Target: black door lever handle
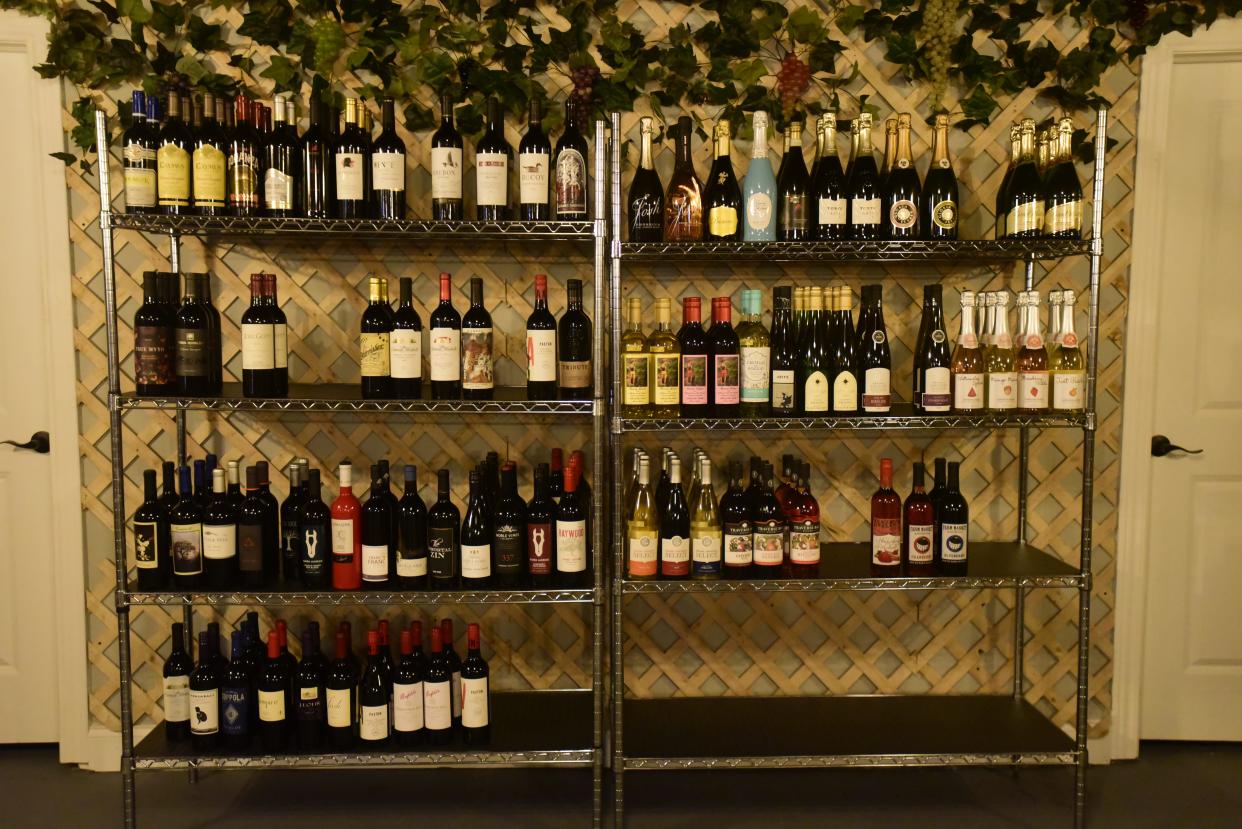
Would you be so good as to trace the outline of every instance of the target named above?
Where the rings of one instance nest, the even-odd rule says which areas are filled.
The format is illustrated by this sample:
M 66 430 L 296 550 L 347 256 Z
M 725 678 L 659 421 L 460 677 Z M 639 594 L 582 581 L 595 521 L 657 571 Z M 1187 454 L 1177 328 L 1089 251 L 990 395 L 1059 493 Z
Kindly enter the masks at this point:
M 33 434 L 29 440 L 24 443 L 20 443 L 13 440 L 0 440 L 0 444 L 5 444 L 10 445 L 18 449 L 32 450 L 41 454 L 47 454 L 50 450 L 50 437 L 48 432 L 44 431 L 38 431 Z
M 1201 449 L 1189 449 L 1173 444 L 1165 435 L 1153 435 L 1151 439 L 1151 455 L 1154 457 L 1162 457 L 1173 452 L 1182 452 L 1188 454 L 1199 454 L 1204 451 Z

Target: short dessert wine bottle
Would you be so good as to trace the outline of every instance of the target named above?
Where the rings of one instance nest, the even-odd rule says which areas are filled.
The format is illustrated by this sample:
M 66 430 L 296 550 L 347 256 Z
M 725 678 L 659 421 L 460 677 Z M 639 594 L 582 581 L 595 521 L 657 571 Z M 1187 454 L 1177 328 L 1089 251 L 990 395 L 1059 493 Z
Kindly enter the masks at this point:
M 467 627 L 467 656 L 461 666 L 461 721 L 463 742 L 467 745 L 476 746 L 488 744 L 490 736 L 490 709 L 489 668 L 481 653 L 480 630 L 478 623 L 470 623 Z
M 651 363 L 652 355 L 642 331 L 642 300 L 637 297 L 629 297 L 626 302 L 625 329 L 621 337 L 622 381 L 622 411 L 626 418 L 642 418 L 650 416 L 651 392 Z
M 329 130 L 323 122 L 330 115 L 330 111 L 317 95 L 312 93 L 310 104 L 310 125 L 302 139 L 301 146 L 301 206 L 308 218 L 330 218 L 335 198 L 335 147 Z
M 168 113 L 160 129 L 156 154 L 157 170 L 156 186 L 159 211 L 168 214 L 185 214 L 191 212 L 192 175 L 191 164 L 192 135 L 182 118 L 183 99 L 175 90 L 168 93 Z
M 718 418 L 733 418 L 739 415 L 740 391 L 739 339 L 731 324 L 731 300 L 728 296 L 712 298 L 713 325 L 708 334 L 712 359 L 709 404 L 713 415 Z
M 435 589 L 453 589 L 457 587 L 457 561 L 459 557 L 461 514 L 451 500 L 448 469 L 442 469 L 437 471 L 437 500 L 428 512 L 427 521 L 427 553 L 431 587 Z
M 208 752 L 216 749 L 219 738 L 220 688 L 222 678 L 217 659 L 218 652 L 213 655 L 208 631 L 199 633 L 199 658 L 189 678 L 188 699 L 190 718 L 190 734 L 193 747 L 196 752 Z
M 554 190 L 556 199 L 555 212 L 556 219 L 562 221 L 585 220 L 588 215 L 588 144 L 580 129 L 573 100 L 567 100 L 565 106 L 565 127 L 557 143 L 554 162 L 555 170 Z
M 999 240 L 1005 238 L 1007 234 L 1007 221 L 1008 217 L 1010 185 L 1014 172 L 1018 165 L 1021 149 L 1021 131 L 1019 125 L 1013 124 L 1010 130 L 1010 145 L 1011 149 L 1010 160 L 997 192 L 995 216 L 996 220 L 995 231 L 995 238 Z
M 740 375 L 740 416 L 749 418 L 762 417 L 768 414 L 770 402 L 771 362 L 771 338 L 768 331 L 762 324 L 760 292 L 755 289 L 747 289 L 742 292 L 742 320 L 737 329 L 740 351 L 739 367 Z
M 492 222 L 507 221 L 511 218 L 509 204 L 509 167 L 513 151 L 504 136 L 503 110 L 499 101 L 494 97 L 487 100 L 487 126 L 485 134 L 476 146 L 475 163 L 476 185 L 476 217 L 478 221 Z
M 821 286 L 811 286 L 810 291 L 810 303 L 809 317 L 806 324 L 807 334 L 799 349 L 801 357 L 797 373 L 798 410 L 801 415 L 818 416 L 830 411 L 830 393 L 833 356 L 829 347 Z
M 202 553 L 202 512 L 192 493 L 190 467 L 182 466 L 179 470 L 179 487 L 180 499 L 169 515 L 169 524 L 172 561 L 172 585 L 176 590 L 192 591 L 198 589 L 204 568 Z
M 453 105 L 450 97 L 446 94 L 440 96 L 440 125 L 432 136 L 431 155 L 431 200 L 432 218 L 437 221 L 459 221 L 464 218 L 463 195 L 463 142 L 453 123 Z
M 711 241 L 741 240 L 742 236 L 742 226 L 739 220 L 743 205 L 741 191 L 731 161 L 731 136 L 729 122 L 719 121 L 714 128 L 714 160 L 703 193 L 703 208 L 707 215 L 704 238 Z
M 920 213 L 921 187 L 917 170 L 913 164 L 910 141 L 911 118 L 907 112 L 898 116 L 896 153 L 885 183 L 884 214 L 884 231 L 886 239 L 907 240 L 920 238 L 921 230 L 919 222 Z
M 796 412 L 798 353 L 791 312 L 792 289 L 786 286 L 773 288 L 773 322 L 771 336 L 769 394 L 769 412 L 772 417 L 791 416 Z
M 412 278 L 402 276 L 399 281 L 399 305 L 392 319 L 392 329 L 389 340 L 390 356 L 390 395 L 396 399 L 410 400 L 420 398 L 422 389 L 422 321 L 412 302 Z
M 1035 120 L 1027 118 L 1022 120 L 1020 127 L 1020 145 L 1018 162 L 1008 183 L 1005 206 L 1006 211 L 1005 238 L 1030 238 L 1042 235 L 1044 212 L 1042 183 L 1036 165 L 1034 140 Z
M 1019 295 L 1019 317 L 1021 322 L 1016 358 L 1018 409 L 1046 409 L 1049 405 L 1049 383 L 1048 356 L 1043 343 L 1038 291 L 1029 291 Z
M 961 295 L 961 328 L 952 359 L 951 368 L 953 387 L 953 410 L 960 412 L 976 412 L 983 409 L 985 401 L 985 368 L 984 357 L 975 330 L 975 311 L 976 295 L 970 291 L 963 291 Z
M 936 115 L 932 156 L 920 195 L 920 221 L 923 237 L 936 241 L 958 239 L 959 193 L 957 179 L 949 156 L 948 139 L 948 115 Z
M 966 575 L 968 563 L 969 513 L 968 504 L 960 492 L 959 481 L 959 463 L 949 461 L 947 487 L 936 503 L 936 521 L 940 543 L 937 555 L 941 572 L 945 575 Z
M 752 117 L 753 139 L 749 165 L 742 186 L 744 206 L 743 241 L 773 241 L 776 237 L 776 223 L 777 183 L 769 158 L 768 135 L 769 117 L 767 111 L 756 111 Z
M 1061 310 L 1060 342 L 1054 351 L 1051 366 L 1052 398 L 1052 409 L 1064 411 L 1082 410 L 1085 406 L 1086 390 L 1085 364 L 1074 327 L 1074 305 L 1076 297 L 1073 290 L 1064 290 Z
M 935 528 L 935 513 L 933 501 L 925 489 L 925 465 L 922 461 L 913 463 L 913 478 L 912 489 L 903 506 L 903 516 L 902 563 L 908 576 L 930 576 L 935 574 L 934 550 Z
M 681 416 L 686 418 L 705 417 L 710 407 L 708 361 L 711 346 L 701 324 L 701 299 L 697 297 L 686 297 L 683 301 L 683 324 L 677 335 L 680 349 L 681 403 Z
M 652 117 L 645 116 L 640 119 L 640 152 L 639 163 L 627 194 L 628 216 L 628 240 L 634 242 L 660 242 L 663 238 L 664 189 L 654 165 L 652 144 L 654 129 Z
M 850 161 L 846 190 L 849 201 L 848 220 L 849 238 L 857 240 L 874 240 L 880 238 L 883 207 L 883 190 L 872 147 L 872 118 L 870 113 L 860 113 L 852 126 L 858 144 Z
M 358 123 L 359 100 L 351 97 L 346 99 L 345 116 L 345 126 L 335 145 L 335 197 L 334 216 L 344 219 L 364 218 L 368 211 L 368 195 L 366 191 L 366 176 L 364 166 L 368 164 L 366 138 Z
M 690 574 L 690 513 L 681 484 L 681 460 L 674 455 L 669 457 L 668 464 L 669 479 L 667 489 L 659 503 L 659 559 L 660 577 L 664 579 L 685 580 Z
M 723 562 L 722 573 L 725 578 L 742 579 L 749 577 L 753 560 L 753 528 L 751 523 L 750 506 L 742 485 L 742 467 L 739 461 L 730 461 L 728 469 L 729 487 L 720 501 L 719 510 L 722 528 L 722 554 Z
M 814 237 L 822 240 L 839 240 L 847 238 L 848 196 L 845 177 L 837 150 L 837 120 L 835 111 L 830 110 L 820 115 L 818 132 L 822 149 L 812 184 L 814 199 Z
M 1069 117 L 1059 119 L 1053 143 L 1050 149 L 1049 167 L 1044 180 L 1043 199 L 1044 210 L 1043 235 L 1054 238 L 1080 239 L 1082 234 L 1083 211 L 1083 193 L 1074 164 L 1072 150 L 1073 122 Z
M 667 242 L 695 242 L 703 240 L 703 200 L 702 188 L 695 172 L 691 152 L 693 125 L 691 118 L 683 115 L 678 120 L 675 130 L 676 149 L 674 170 L 664 200 L 663 223 L 663 239 Z
M 900 574 L 902 534 L 901 520 L 902 508 L 901 499 L 893 489 L 893 467 L 891 459 L 883 458 L 880 463 L 880 485 L 871 500 L 871 568 L 874 576 L 895 576 Z
M 583 280 L 570 278 L 566 283 L 567 307 L 557 326 L 557 347 L 560 397 L 565 400 L 590 400 L 592 396 L 593 381 L 592 370 L 592 349 L 593 345 L 591 321 L 583 309 Z
M 671 304 L 669 298 L 660 298 L 655 301 L 656 313 L 656 327 L 648 338 L 647 345 L 651 353 L 651 417 L 664 419 L 679 417 L 681 396 L 681 347 L 679 339 L 671 330 Z
M 846 286 L 836 292 L 835 310 L 838 317 L 837 334 L 835 338 L 832 365 L 832 411 L 838 413 L 856 413 L 859 408 L 859 361 L 852 314 L 852 297 L 850 289 Z
M 194 665 L 185 647 L 185 633 L 183 623 L 172 623 L 171 651 L 163 666 L 163 690 L 162 703 L 164 711 L 166 740 L 171 743 L 182 742 L 190 738 L 190 725 L 191 715 L 189 699 L 189 680 Z
M 391 339 L 393 327 L 391 317 L 391 310 L 382 299 L 381 281 L 386 277 L 370 276 L 368 280 L 368 306 L 362 316 L 360 326 L 360 356 L 361 394 L 364 399 L 385 399 L 391 397 Z
M 340 464 L 338 473 L 340 487 L 338 496 L 331 505 L 331 517 L 332 537 L 331 541 L 332 561 L 331 572 L 333 590 L 352 590 L 361 587 L 361 505 L 352 490 L 352 466 L 347 459 Z
M 526 221 L 541 221 L 549 218 L 549 177 L 551 153 L 551 144 L 542 127 L 543 111 L 541 98 L 533 95 L 530 100 L 527 130 L 519 145 L 518 156 L 519 178 L 519 219 Z
M 1014 345 L 1008 326 L 1008 292 L 1000 291 L 995 293 L 994 321 L 995 325 L 991 344 L 986 357 L 987 389 L 987 409 L 994 411 L 1012 410 L 1017 407 L 1017 378 Z
M 944 328 L 942 305 L 942 289 L 940 285 L 929 285 L 924 287 L 924 299 L 923 316 L 915 354 L 915 371 L 913 396 L 916 410 L 926 413 L 942 413 L 950 410 L 952 400 L 951 387 L 951 358 L 947 335 Z
M 157 177 L 156 156 L 157 144 L 146 118 L 146 95 L 141 91 L 134 90 L 132 94 L 131 126 L 125 131 L 122 139 L 126 211 L 130 213 L 151 213 L 156 211 L 156 189 Z
M 385 100 L 382 105 L 381 116 L 381 132 L 374 142 L 371 153 L 372 203 L 371 214 L 374 218 L 386 220 L 399 220 L 405 218 L 406 210 L 405 192 L 406 150 L 404 143 L 396 132 L 393 100 Z
M 862 301 L 857 339 L 858 374 L 861 388 L 861 405 L 864 412 L 870 414 L 887 414 L 891 409 L 891 358 L 882 306 L 882 285 L 867 285 L 862 287 Z
M 785 137 L 784 152 L 778 175 L 778 205 L 777 238 L 781 241 L 801 241 L 810 238 L 809 204 L 810 198 L 810 180 L 803 157 L 802 142 L 802 115 L 798 114 L 797 119 L 789 124 Z
M 227 209 L 226 162 L 225 151 L 227 147 L 223 134 L 216 121 L 216 96 L 209 93 L 203 97 L 202 123 L 194 132 L 194 149 L 192 155 L 192 196 L 194 211 L 201 215 L 224 215 Z
M 461 377 L 462 364 L 461 349 L 461 335 L 462 319 L 451 303 L 451 275 L 442 271 L 439 276 L 439 304 L 429 317 L 430 332 L 429 339 L 431 390 L 433 400 L 451 400 L 460 399 L 462 390 Z
M 177 378 L 175 372 L 176 340 L 176 317 L 174 309 L 160 299 L 160 278 L 156 271 L 146 271 L 143 275 L 143 303 L 135 314 L 133 325 L 134 332 L 135 390 L 138 395 L 176 394 Z
M 462 398 L 474 400 L 492 400 L 494 385 L 494 360 L 492 320 L 484 305 L 483 284 L 481 277 L 472 277 L 470 281 L 470 307 L 462 318 L 461 329 L 461 378 Z

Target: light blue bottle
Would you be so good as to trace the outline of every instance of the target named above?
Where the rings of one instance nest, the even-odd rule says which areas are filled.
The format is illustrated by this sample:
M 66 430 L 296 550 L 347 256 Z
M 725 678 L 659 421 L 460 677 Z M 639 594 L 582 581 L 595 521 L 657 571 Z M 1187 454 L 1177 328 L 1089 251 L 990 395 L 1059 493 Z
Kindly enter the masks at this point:
M 775 241 L 776 234 L 777 183 L 768 155 L 768 113 L 756 110 L 753 117 L 753 140 L 751 158 L 743 184 L 744 216 L 743 241 Z

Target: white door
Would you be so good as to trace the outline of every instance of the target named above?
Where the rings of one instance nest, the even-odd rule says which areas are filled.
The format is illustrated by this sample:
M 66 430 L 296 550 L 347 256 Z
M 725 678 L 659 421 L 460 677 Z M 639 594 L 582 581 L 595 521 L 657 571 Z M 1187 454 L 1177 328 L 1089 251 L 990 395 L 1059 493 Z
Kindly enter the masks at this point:
M 1159 270 L 1158 314 L 1154 332 L 1154 385 L 1152 432 L 1203 454 L 1174 453 L 1150 459 L 1149 543 L 1140 730 L 1143 739 L 1242 740 L 1242 441 L 1242 325 L 1238 324 L 1239 282 L 1239 230 L 1242 219 L 1242 50 L 1174 56 L 1168 90 L 1167 145 L 1156 149 L 1165 183 L 1159 196 L 1165 205 Z

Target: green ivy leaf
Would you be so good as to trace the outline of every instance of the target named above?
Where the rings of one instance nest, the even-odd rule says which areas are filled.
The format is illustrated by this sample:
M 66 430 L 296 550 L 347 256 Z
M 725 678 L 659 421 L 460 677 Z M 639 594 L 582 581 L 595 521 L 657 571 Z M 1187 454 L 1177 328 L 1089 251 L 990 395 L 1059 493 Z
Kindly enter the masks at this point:
M 987 92 L 983 86 L 976 86 L 972 93 L 967 97 L 961 100 L 960 105 L 963 112 L 967 119 L 972 119 L 979 122 L 987 122 L 998 107 L 997 102 Z
M 273 55 L 270 62 L 269 66 L 260 73 L 260 77 L 268 78 L 274 81 L 278 88 L 287 89 L 297 74 L 297 66 L 287 57 L 280 55 Z
M 152 16 L 151 10 L 147 8 L 143 0 L 117 0 L 116 5 L 116 9 L 120 16 L 127 18 L 135 23 L 144 24 L 151 20 Z
M 821 15 L 804 6 L 793 11 L 789 16 L 787 22 L 787 28 L 795 43 L 808 44 L 816 44 L 823 40 L 826 34 L 824 23 Z
M 207 70 L 197 58 L 191 55 L 183 55 L 176 63 L 175 67 L 177 72 L 189 79 L 191 85 L 197 85 L 203 78 L 207 74 Z
M 54 152 L 48 154 L 52 157 L 62 161 L 67 167 L 78 160 L 76 156 L 70 153 L 61 151 L 63 152 Z
M 857 4 L 851 4 L 843 7 L 839 10 L 835 19 L 836 24 L 841 31 L 848 34 L 854 30 L 860 23 L 866 10 L 864 6 Z

